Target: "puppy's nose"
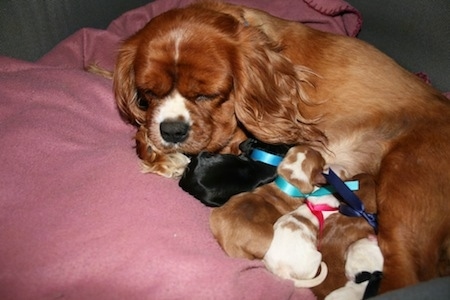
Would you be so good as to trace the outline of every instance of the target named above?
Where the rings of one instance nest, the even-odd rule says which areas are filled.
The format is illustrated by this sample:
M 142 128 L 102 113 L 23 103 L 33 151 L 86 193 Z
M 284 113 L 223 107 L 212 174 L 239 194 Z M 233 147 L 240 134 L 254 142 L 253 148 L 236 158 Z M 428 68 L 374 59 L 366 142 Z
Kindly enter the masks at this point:
M 163 139 L 168 142 L 175 143 L 183 142 L 188 136 L 189 126 L 187 123 L 180 121 L 165 121 L 160 124 L 160 132 Z

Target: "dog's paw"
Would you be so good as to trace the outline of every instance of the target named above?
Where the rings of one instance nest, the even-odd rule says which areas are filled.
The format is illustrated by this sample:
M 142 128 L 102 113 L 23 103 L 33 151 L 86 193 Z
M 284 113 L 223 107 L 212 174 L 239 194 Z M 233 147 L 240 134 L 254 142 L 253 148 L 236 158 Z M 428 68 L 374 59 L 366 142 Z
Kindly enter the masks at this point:
M 157 174 L 164 177 L 171 178 L 177 178 L 181 177 L 186 167 L 189 163 L 190 159 L 182 153 L 175 152 L 173 153 L 159 155 L 157 160 L 150 161 L 141 160 L 141 171 L 144 173 L 152 173 Z

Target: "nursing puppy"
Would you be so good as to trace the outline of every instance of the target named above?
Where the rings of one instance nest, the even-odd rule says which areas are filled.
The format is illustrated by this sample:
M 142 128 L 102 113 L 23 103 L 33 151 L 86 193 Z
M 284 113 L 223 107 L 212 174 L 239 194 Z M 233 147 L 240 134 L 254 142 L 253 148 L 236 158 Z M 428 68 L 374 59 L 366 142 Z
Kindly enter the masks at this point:
M 241 193 L 230 198 L 228 202 L 221 207 L 213 209 L 210 218 L 210 227 L 215 237 L 228 256 L 253 259 L 262 259 L 268 249 L 273 237 L 273 225 L 281 216 L 291 212 L 303 203 L 303 198 L 298 198 L 290 197 L 278 188 L 274 182 L 273 182 L 257 188 L 253 191 Z M 278 167 L 277 171 L 279 175 L 289 178 L 292 172 L 291 165 L 296 159 L 297 152 L 303 151 L 308 159 L 315 162 L 304 166 L 304 173 L 309 175 L 308 178 L 297 179 L 295 185 L 299 186 L 301 190 L 307 193 L 312 191 L 314 187 L 311 183 L 320 184 L 323 180 L 323 176 L 320 175 L 323 169 L 324 162 L 320 155 L 304 146 L 295 146 L 289 150 L 285 157 Z
M 331 211 L 322 212 L 324 222 L 321 234 L 319 222 L 301 198 L 288 196 L 274 182 L 257 188 L 254 192 L 243 193 L 231 198 L 223 207 L 213 210 L 210 221 L 213 233 L 222 247 L 230 256 L 237 257 L 264 259 L 266 266 L 274 273 L 284 278 L 293 279 L 297 286 L 306 286 L 305 282 L 295 278 L 312 278 L 318 270 L 319 265 L 323 262 L 319 276 L 308 282 L 308 287 L 312 287 L 315 294 L 322 299 L 333 291 L 344 286 L 349 279 L 345 274 L 346 252 L 353 243 L 375 233 L 374 229 L 365 219 L 358 217 L 350 217 Z M 308 193 L 312 192 L 315 185 L 324 183 L 322 172 L 325 166 L 324 162 L 319 153 L 305 146 L 292 147 L 278 168 L 279 175 L 288 179 L 290 183 Z M 364 204 L 366 212 L 374 214 L 376 210 L 375 181 L 371 175 L 361 174 L 352 178 L 359 181 L 359 190 L 355 192 Z M 327 203 L 331 208 L 335 208 L 340 204 L 333 195 L 318 197 L 308 197 L 308 201 L 317 203 Z M 356 294 L 362 299 L 364 289 L 363 285 L 358 285 Z M 346 171 L 336 166 L 332 166 L 342 177 Z M 320 254 L 317 250 L 316 244 L 320 244 Z M 323 282 L 323 277 L 327 274 L 328 269 L 328 275 Z M 359 265 L 363 270 L 367 266 Z
M 274 225 L 274 236 L 271 244 L 263 259 L 266 266 L 271 272 L 283 278 L 293 280 L 296 286 L 305 286 L 302 279 L 307 278 L 312 278 L 308 287 L 313 287 L 318 285 L 324 281 L 328 273 L 328 269 L 326 265 L 322 260 L 322 256 L 317 246 L 321 234 L 322 222 L 331 214 L 336 213 L 340 202 L 332 195 L 317 197 L 308 197 L 305 203 L 292 212 L 280 217 Z M 313 211 L 321 214 L 321 219 L 318 218 Z M 314 278 L 318 271 L 320 265 L 320 273 Z
M 185 191 L 201 201 L 205 205 L 214 207 L 222 205 L 229 200 L 232 196 L 242 192 L 251 191 L 257 187 L 270 182 L 276 177 L 276 167 L 272 161 L 266 161 L 265 157 L 281 160 L 289 148 L 287 145 L 271 145 L 263 143 L 254 139 L 249 139 L 239 145 L 242 154 L 238 156 L 230 154 L 215 154 L 207 152 L 203 152 L 196 156 L 193 156 L 179 182 L 179 186 Z M 256 156 L 260 153 L 266 157 Z
M 345 286 L 334 291 L 325 298 L 327 300 L 352 300 L 367 299 L 376 295 L 382 274 L 382 271 L 384 259 L 378 244 L 376 236 L 370 234 L 368 237 L 358 240 L 350 245 L 346 252 L 345 274 L 348 280 Z
M 347 282 L 352 280 L 346 276 L 346 264 L 347 253 L 352 244 L 375 234 L 374 228 L 362 217 L 351 217 L 339 213 L 331 215 L 326 219 L 320 241 L 320 249 L 323 261 L 328 265 L 328 275 L 324 282 L 317 286 L 312 288 L 313 292 L 319 299 L 323 299 L 333 291 L 344 286 Z M 367 174 L 360 174 L 351 178 L 359 181 L 359 188 L 355 193 L 362 202 L 367 213 L 375 214 L 377 212 L 376 205 L 376 184 L 373 177 Z M 379 261 L 377 254 L 380 250 L 377 243 L 374 247 L 372 242 L 370 249 L 365 254 L 369 260 Z M 357 286 L 355 293 L 349 295 L 345 300 L 358 299 L 362 299 L 366 283 Z M 355 264 L 360 268 L 366 271 L 371 271 L 371 264 Z M 382 270 L 382 262 L 378 270 Z M 375 247 L 379 250 L 370 250 Z M 352 295 L 358 295 L 353 298 Z
M 333 297 L 340 295 L 346 300 L 353 300 L 363 299 L 369 280 L 371 284 L 366 294 L 371 297 L 376 295 L 382 277 L 374 275 L 375 282 L 371 277 L 374 271 L 382 272 L 383 266 L 383 258 L 375 236 L 376 229 L 363 217 L 349 217 L 336 212 L 340 202 L 334 195 L 324 195 L 326 196 L 314 197 L 308 196 L 306 202 L 294 211 L 279 218 L 274 226 L 274 237 L 271 245 L 264 258 L 264 262 L 269 270 L 283 278 L 295 280 L 295 276 L 302 278 L 310 278 L 315 274 L 314 269 L 321 263 L 328 267 L 328 275 L 323 282 L 316 281 L 317 285 L 311 287 L 318 299 L 322 299 L 333 291 L 345 285 L 339 293 L 335 293 Z M 365 213 L 374 216 L 376 211 L 375 183 L 371 175 L 361 174 L 352 178 L 359 181 L 359 188 L 356 193 L 363 203 Z M 358 283 L 355 282 L 355 276 L 363 271 L 367 278 L 358 277 Z M 335 195 L 344 202 L 347 201 L 337 194 Z M 354 249 L 351 253 L 357 253 L 349 255 L 349 249 Z
M 223 206 L 212 210 L 210 221 L 211 230 L 221 246 L 228 255 L 235 257 L 263 259 L 272 242 L 274 235 L 273 225 L 282 216 L 291 212 L 303 204 L 303 198 L 291 197 L 278 187 L 275 181 L 257 188 L 253 191 L 239 194 L 233 197 Z M 314 189 L 315 185 L 325 183 L 322 173 L 325 163 L 319 153 L 304 146 L 295 146 L 290 149 L 283 160 L 277 168 L 278 174 L 284 178 L 289 178 L 289 182 L 299 188 L 305 193 L 311 193 Z M 310 263 L 312 271 L 306 276 L 301 271 L 288 277 L 299 287 L 309 287 L 314 286 L 321 282 L 326 275 L 326 266 L 323 265 L 321 272 L 317 278 L 313 278 L 318 270 L 321 260 L 317 258 L 317 250 L 312 257 L 305 256 L 303 268 L 307 268 Z M 274 267 L 273 272 L 286 278 L 285 274 Z M 308 276 L 310 280 L 303 280 Z

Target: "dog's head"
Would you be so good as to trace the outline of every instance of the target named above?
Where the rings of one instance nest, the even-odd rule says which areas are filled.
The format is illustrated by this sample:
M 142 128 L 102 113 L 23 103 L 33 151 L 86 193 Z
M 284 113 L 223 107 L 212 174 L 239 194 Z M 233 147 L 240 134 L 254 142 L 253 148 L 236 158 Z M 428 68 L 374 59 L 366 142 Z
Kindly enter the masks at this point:
M 306 194 L 311 193 L 316 186 L 326 183 L 326 180 L 322 173 L 325 167 L 325 161 L 321 154 L 308 146 L 301 145 L 290 148 L 285 157 L 278 167 L 278 174 L 284 178 L 290 183 L 296 187 L 302 192 Z
M 201 151 L 217 152 L 228 146 L 235 136 L 243 137 L 234 114 L 234 87 L 236 83 L 236 71 L 240 68 L 237 41 L 234 37 L 239 34 L 242 26 L 237 19 L 229 15 L 199 5 L 191 7 L 171 10 L 153 19 L 142 29 L 123 44 L 119 53 L 114 74 L 114 90 L 119 109 L 124 117 L 134 124 L 146 127 L 149 140 L 154 148 L 163 153 L 180 152 L 187 154 L 197 154 Z
M 266 17 L 265 13 L 252 10 L 248 21 L 245 17 L 250 9 L 216 2 L 200 2 L 187 7 L 171 10 L 154 18 L 142 29 L 124 42 L 119 51 L 114 76 L 114 90 L 119 110 L 130 123 L 146 128 L 146 139 L 155 151 L 162 154 L 175 152 L 194 155 L 202 151 L 238 154 L 238 144 L 246 139 L 247 135 L 241 126 L 250 126 L 258 120 L 264 121 L 260 127 L 251 133 L 256 136 L 261 135 L 266 142 L 279 142 L 288 134 L 280 123 L 274 124 L 271 115 L 291 114 L 278 119 L 295 120 L 302 119 L 297 110 L 288 108 L 288 104 L 300 93 L 298 85 L 302 82 L 298 70 L 282 53 L 282 46 L 267 36 L 260 25 L 259 16 Z

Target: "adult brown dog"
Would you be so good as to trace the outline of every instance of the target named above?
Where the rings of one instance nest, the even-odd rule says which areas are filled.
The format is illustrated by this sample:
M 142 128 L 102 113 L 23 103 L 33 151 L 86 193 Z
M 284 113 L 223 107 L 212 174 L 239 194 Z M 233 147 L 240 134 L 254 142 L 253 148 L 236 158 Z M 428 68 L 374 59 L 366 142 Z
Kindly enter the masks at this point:
M 140 31 L 125 42 L 120 51 L 114 75 L 114 87 L 119 108 L 130 122 L 144 126 L 149 147 L 159 155 L 169 153 L 194 154 L 204 150 L 219 152 L 232 152 L 245 137 L 245 130 L 266 143 L 308 144 L 320 152 L 328 164 L 342 165 L 348 172 L 347 177 L 362 173 L 373 175 L 377 183 L 376 193 L 379 218 L 379 243 L 385 259 L 382 291 L 391 290 L 450 273 L 450 183 L 450 101 L 370 45 L 356 39 L 317 31 L 295 22 L 286 21 L 257 10 L 220 3 L 202 2 L 185 8 L 172 10 L 153 19 Z

